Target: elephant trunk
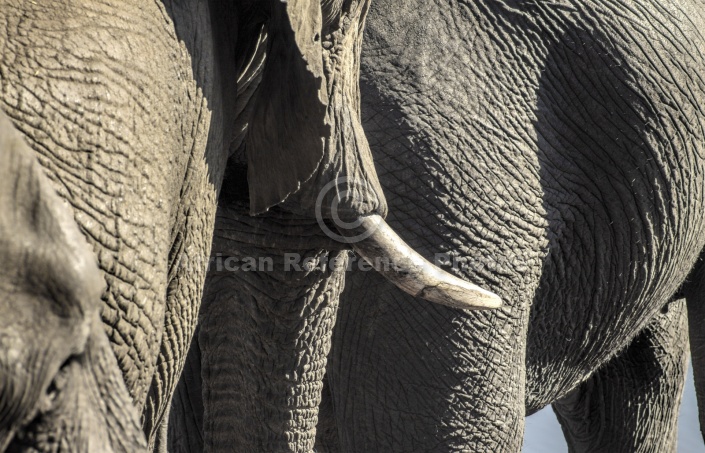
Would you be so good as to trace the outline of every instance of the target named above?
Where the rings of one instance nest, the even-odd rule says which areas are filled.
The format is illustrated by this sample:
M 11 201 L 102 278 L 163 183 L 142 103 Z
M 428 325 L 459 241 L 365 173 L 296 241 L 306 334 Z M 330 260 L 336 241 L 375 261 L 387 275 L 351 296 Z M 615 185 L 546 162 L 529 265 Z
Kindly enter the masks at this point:
M 310 452 L 314 446 L 318 409 L 340 292 L 343 287 L 348 251 L 328 248 L 324 244 L 337 245 L 331 241 L 321 240 L 316 220 L 298 218 L 274 209 L 261 217 L 250 217 L 244 210 L 230 209 L 222 198 L 215 227 L 211 262 L 199 316 L 197 331 L 171 408 L 168 439 L 170 450 L 269 451 Z M 187 426 L 194 424 L 198 429 L 189 431 Z
M 361 217 L 346 228 L 339 228 L 340 232 L 355 251 L 388 280 L 410 295 L 453 308 L 480 310 L 497 308 L 502 305 L 501 299 L 493 293 L 452 275 L 429 262 L 402 240 L 380 215 L 376 215 Z

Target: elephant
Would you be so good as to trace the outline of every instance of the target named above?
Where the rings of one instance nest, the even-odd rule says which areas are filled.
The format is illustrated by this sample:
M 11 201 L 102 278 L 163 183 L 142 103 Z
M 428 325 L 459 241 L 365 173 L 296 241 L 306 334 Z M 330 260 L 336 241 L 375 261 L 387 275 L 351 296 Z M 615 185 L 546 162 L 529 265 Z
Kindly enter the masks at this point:
M 676 424 L 690 344 L 702 428 L 705 403 L 704 283 L 705 207 L 705 4 L 701 0 L 612 2 L 600 0 L 531 1 L 491 0 L 468 2 L 375 0 L 368 15 L 361 59 L 361 117 L 390 211 L 387 221 L 414 249 L 449 272 L 497 293 L 505 303 L 499 310 L 471 312 L 419 302 L 371 272 L 348 273 L 332 341 L 318 426 L 318 451 L 425 451 L 520 452 L 525 417 L 552 403 L 571 452 L 673 452 L 676 447 Z
M 298 449 L 312 446 L 323 367 L 332 328 L 331 312 L 342 286 L 342 272 L 336 265 L 324 270 L 280 269 L 284 250 L 310 257 L 334 256 L 345 262 L 348 249 L 395 264 L 382 273 L 403 290 L 440 304 L 489 310 L 502 304 L 497 295 L 440 270 L 407 246 L 385 222 L 386 206 L 360 121 L 358 74 L 360 44 L 368 0 L 177 1 L 58 0 L 35 2 L 0 0 L 0 176 L 0 257 L 4 258 L 0 275 L 0 450 L 138 452 L 176 450 L 190 445 L 188 422 L 195 417 L 217 431 L 220 415 L 208 398 L 218 396 L 220 376 L 205 364 L 202 371 L 213 377 L 189 402 L 206 408 L 197 414 L 183 411 L 183 397 L 198 382 L 179 380 L 183 367 L 201 366 L 187 359 L 201 303 L 242 288 L 262 290 L 241 305 L 253 313 L 242 321 L 267 349 L 250 357 L 237 376 L 254 386 L 235 415 L 241 423 L 259 422 L 246 436 L 251 445 Z M 225 254 L 278 261 L 273 272 L 211 272 L 211 247 L 215 257 Z M 209 345 L 226 346 L 228 337 L 205 327 L 193 341 L 202 345 L 189 354 L 211 359 Z M 312 337 L 291 341 L 298 328 L 319 319 Z M 341 244 L 319 233 L 326 224 L 344 238 Z M 335 209 L 323 209 L 317 197 L 326 186 L 333 189 L 323 200 Z M 210 449 L 223 440 L 201 439 Z M 347 245 L 345 237 L 362 239 Z

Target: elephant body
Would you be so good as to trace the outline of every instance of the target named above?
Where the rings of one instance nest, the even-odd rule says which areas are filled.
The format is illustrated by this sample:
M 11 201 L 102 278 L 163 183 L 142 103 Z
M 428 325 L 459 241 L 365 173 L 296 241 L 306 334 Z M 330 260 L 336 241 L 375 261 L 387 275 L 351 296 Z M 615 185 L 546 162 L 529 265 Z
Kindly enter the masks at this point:
M 429 2 L 378 0 L 370 7 L 362 56 L 361 81 L 363 122 L 389 206 L 389 221 L 416 250 L 501 296 L 506 305 L 498 311 L 473 313 L 422 304 L 397 290 L 372 272 L 350 273 L 343 295 L 328 368 L 329 401 L 319 428 L 321 444 L 342 451 L 520 451 L 524 416 L 554 402 L 572 451 L 673 451 L 675 424 L 687 354 L 687 327 L 683 301 L 671 303 L 705 246 L 705 81 L 704 3 L 697 1 L 674 2 L 542 1 Z

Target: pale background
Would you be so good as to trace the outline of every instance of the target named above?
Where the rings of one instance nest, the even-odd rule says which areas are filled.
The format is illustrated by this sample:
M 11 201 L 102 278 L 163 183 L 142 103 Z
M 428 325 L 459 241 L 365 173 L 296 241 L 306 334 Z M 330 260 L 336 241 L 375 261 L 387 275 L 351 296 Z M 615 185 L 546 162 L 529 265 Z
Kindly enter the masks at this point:
M 550 406 L 527 418 L 523 453 L 567 453 L 567 448 L 559 425 Z M 680 413 L 678 443 L 678 453 L 705 453 L 705 449 L 698 424 L 697 406 L 691 368 L 689 367 Z

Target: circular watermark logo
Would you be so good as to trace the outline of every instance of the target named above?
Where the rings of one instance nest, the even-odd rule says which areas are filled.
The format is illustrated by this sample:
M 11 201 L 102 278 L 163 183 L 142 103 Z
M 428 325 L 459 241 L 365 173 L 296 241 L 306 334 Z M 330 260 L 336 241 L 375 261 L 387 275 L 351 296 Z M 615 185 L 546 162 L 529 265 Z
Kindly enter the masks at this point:
M 329 237 L 339 242 L 351 244 L 362 241 L 371 236 L 379 226 L 379 222 L 362 229 L 363 218 L 357 218 L 351 221 L 346 221 L 340 218 L 340 201 L 353 198 L 358 194 L 374 194 L 375 192 L 367 181 L 358 181 L 346 176 L 337 178 L 323 186 L 318 195 L 315 206 L 315 213 L 318 224 L 324 233 Z M 325 220 L 332 221 L 339 231 L 333 231 Z

